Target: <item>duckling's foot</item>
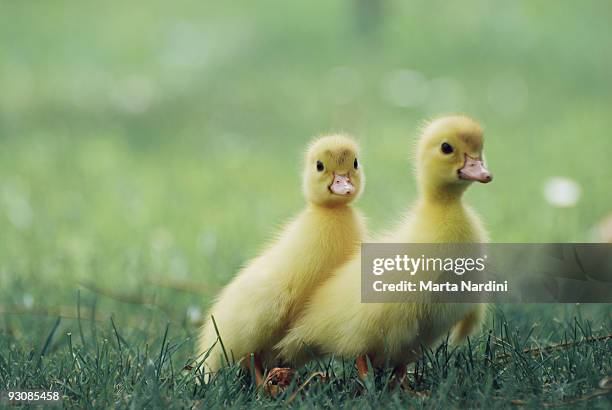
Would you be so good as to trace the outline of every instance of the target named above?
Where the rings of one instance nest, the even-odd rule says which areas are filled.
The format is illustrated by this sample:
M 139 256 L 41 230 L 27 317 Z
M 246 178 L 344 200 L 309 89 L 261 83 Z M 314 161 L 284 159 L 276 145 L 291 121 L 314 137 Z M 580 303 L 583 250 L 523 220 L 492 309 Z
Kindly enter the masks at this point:
M 275 397 L 279 394 L 283 392 L 291 383 L 295 374 L 294 370 L 290 368 L 272 368 L 268 374 L 264 382 L 264 390 L 273 397 Z

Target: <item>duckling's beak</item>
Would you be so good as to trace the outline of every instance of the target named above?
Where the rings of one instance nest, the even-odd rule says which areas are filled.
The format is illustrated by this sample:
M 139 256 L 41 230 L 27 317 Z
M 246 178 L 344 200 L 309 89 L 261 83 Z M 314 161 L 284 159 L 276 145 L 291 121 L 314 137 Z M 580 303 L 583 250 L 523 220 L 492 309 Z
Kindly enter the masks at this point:
M 491 173 L 486 169 L 481 158 L 472 158 L 466 154 L 465 159 L 464 166 L 460 169 L 458 171 L 459 178 L 462 179 L 472 181 L 478 181 L 482 183 L 488 183 L 492 181 L 493 177 Z
M 338 175 L 334 173 L 334 177 L 333 182 L 329 187 L 331 192 L 338 195 L 347 196 L 351 195 L 355 192 L 355 188 L 353 184 L 352 184 L 348 175 Z

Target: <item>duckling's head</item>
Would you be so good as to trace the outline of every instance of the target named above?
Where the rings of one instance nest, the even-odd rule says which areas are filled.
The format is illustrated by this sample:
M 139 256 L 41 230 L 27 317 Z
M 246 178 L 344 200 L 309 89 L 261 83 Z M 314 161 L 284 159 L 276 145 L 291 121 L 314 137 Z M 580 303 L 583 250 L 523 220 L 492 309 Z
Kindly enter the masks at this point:
M 483 131 L 479 124 L 473 119 L 463 116 L 448 116 L 433 120 L 425 126 L 418 144 L 416 165 L 419 184 L 426 193 L 441 194 L 445 196 L 461 195 L 471 182 L 477 181 L 485 184 L 492 180 L 492 175 L 485 166 L 483 151 Z
M 308 201 L 317 205 L 332 207 L 349 203 L 359 195 L 365 180 L 358 156 L 358 147 L 355 141 L 347 136 L 337 135 L 320 137 L 311 143 L 306 154 L 305 167 L 303 178 L 303 190 Z

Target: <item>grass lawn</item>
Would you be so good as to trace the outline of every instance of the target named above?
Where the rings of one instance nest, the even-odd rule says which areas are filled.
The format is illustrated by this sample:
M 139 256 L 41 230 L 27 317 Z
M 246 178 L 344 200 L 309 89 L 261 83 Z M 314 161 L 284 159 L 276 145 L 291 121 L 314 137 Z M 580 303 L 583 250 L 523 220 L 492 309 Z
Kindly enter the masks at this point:
M 255 256 L 272 234 L 304 205 L 300 187 L 300 162 L 304 146 L 313 135 L 341 131 L 355 135 L 361 142 L 367 186 L 357 205 L 366 214 L 373 233 L 391 226 L 416 197 L 411 161 L 418 127 L 428 116 L 464 111 L 485 125 L 487 159 L 496 181 L 470 190 L 466 200 L 482 214 L 494 242 L 596 242 L 595 226 L 612 213 L 610 113 L 612 109 L 611 2 L 443 2 L 355 1 L 282 3 L 267 1 L 238 4 L 186 1 L 179 5 L 156 1 L 144 5 L 113 2 L 92 5 L 69 2 L 1 2 L 0 20 L 0 390 L 22 388 L 60 390 L 64 407 L 149 407 L 153 408 L 285 406 L 296 386 L 275 400 L 253 390 L 248 376 L 233 367 L 207 384 L 199 383 L 197 369 L 183 370 L 193 357 L 194 339 L 213 297 L 247 259 Z M 451 351 L 444 343 L 416 364 L 416 396 L 387 388 L 384 373 L 358 384 L 353 362 L 339 358 L 300 369 L 300 384 L 312 371 L 327 371 L 329 382 L 312 381 L 289 404 L 293 406 L 418 408 L 544 406 L 611 408 L 611 395 L 597 384 L 612 373 L 612 331 L 611 305 L 504 305 L 492 307 L 486 327 L 469 345 Z M 544 186 L 552 177 L 567 177 L 580 187 L 581 197 L 572 207 L 555 207 L 544 198 Z M 550 350 L 533 350 L 562 343 Z

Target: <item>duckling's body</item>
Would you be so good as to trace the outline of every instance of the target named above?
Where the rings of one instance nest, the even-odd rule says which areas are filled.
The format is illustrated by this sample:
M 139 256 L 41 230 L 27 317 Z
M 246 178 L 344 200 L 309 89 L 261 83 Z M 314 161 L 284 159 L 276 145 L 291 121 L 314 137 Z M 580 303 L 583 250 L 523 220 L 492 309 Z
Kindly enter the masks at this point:
M 301 365 L 312 354 L 332 354 L 345 357 L 368 357 L 375 366 L 389 363 L 399 368 L 419 358 L 422 345 L 430 346 L 453 329 L 453 341 L 460 341 L 480 327 L 485 313 L 485 306 L 480 304 L 452 304 L 434 303 L 433 294 L 427 293 L 411 296 L 410 303 L 361 303 L 361 261 L 359 254 L 339 269 L 323 286 L 315 292 L 307 308 L 287 335 L 278 345 L 284 359 Z M 462 203 L 461 197 L 468 184 L 459 174 L 471 163 L 463 155 L 481 159 L 482 133 L 477 123 L 465 117 L 447 117 L 435 121 L 426 127 L 420 142 L 417 163 L 417 171 L 421 193 L 421 199 L 394 231 L 384 236 L 380 242 L 393 243 L 481 243 L 489 240 L 478 216 Z M 446 141 L 451 141 L 461 153 L 461 158 L 450 159 L 448 154 L 439 154 L 439 146 Z M 492 179 L 480 162 L 483 174 L 478 176 L 483 183 Z M 363 361 L 357 365 L 363 370 Z
M 282 232 L 273 244 L 264 252 L 249 263 L 221 293 L 208 315 L 214 317 L 223 345 L 230 361 L 239 361 L 252 353 L 256 355 L 256 360 L 267 367 L 274 365 L 273 346 L 280 340 L 299 313 L 312 293 L 336 267 L 348 260 L 357 250 L 365 231 L 363 217 L 348 204 L 357 196 L 363 184 L 363 176 L 356 157 L 358 148 L 350 138 L 338 136 L 320 138 L 311 146 L 307 154 L 304 181 L 304 191 L 309 204 Z M 203 328 L 199 346 L 201 354 L 211 349 L 205 364 L 207 371 L 214 372 L 226 364 L 221 343 L 217 343 L 217 333 L 210 319 Z

